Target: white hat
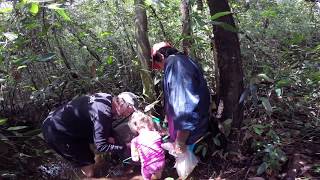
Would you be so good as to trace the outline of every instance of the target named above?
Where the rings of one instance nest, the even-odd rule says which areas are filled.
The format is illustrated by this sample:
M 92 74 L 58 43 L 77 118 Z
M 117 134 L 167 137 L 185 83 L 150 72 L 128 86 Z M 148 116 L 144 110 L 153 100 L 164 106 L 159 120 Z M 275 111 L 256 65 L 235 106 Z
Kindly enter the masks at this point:
M 122 99 L 127 103 L 135 107 L 136 108 L 138 104 L 138 96 L 131 92 L 124 92 L 120 93 L 117 97 Z

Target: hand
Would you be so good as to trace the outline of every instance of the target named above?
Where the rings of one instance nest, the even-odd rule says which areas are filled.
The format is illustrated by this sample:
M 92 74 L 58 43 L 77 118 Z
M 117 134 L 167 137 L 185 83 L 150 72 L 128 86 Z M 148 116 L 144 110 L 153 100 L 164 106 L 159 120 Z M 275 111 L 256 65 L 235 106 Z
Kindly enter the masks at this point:
M 107 139 L 108 143 L 113 144 L 115 144 L 115 139 L 112 137 L 108 137 L 108 141 Z
M 179 142 L 176 141 L 175 144 L 175 153 L 178 154 L 185 153 L 187 149 L 187 145 L 185 143 Z

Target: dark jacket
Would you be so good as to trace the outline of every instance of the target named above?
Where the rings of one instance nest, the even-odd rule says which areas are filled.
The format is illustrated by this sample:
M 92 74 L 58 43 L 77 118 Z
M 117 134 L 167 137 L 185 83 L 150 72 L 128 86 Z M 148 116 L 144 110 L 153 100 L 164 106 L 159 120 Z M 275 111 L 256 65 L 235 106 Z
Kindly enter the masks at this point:
M 106 141 L 108 137 L 112 137 L 112 118 L 111 107 L 112 96 L 108 94 L 102 93 L 97 93 L 92 95 L 88 95 L 76 98 L 52 112 L 49 115 L 43 124 L 43 135 L 47 141 L 51 141 L 65 143 L 94 143 L 96 146 L 98 151 L 102 152 L 109 151 L 114 151 L 122 149 L 122 146 L 118 146 L 110 144 Z
M 207 131 L 208 125 L 209 111 L 210 97 L 208 88 L 201 67 L 189 57 L 181 54 L 176 55 L 172 55 L 167 58 L 165 63 L 164 80 L 164 84 L 165 108 L 169 126 L 170 135 L 172 140 L 175 140 L 177 130 L 189 130 L 191 134 L 187 140 L 187 144 L 192 144 L 200 138 Z M 170 123 L 172 124 L 170 128 Z

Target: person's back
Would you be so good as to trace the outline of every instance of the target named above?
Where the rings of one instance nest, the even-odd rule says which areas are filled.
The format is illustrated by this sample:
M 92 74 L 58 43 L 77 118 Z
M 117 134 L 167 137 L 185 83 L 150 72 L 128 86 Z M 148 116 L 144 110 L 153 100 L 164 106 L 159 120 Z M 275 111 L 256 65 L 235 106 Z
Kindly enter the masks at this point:
M 83 96 L 75 98 L 51 113 L 50 114 L 48 119 L 55 125 L 52 127 L 52 131 L 56 132 L 55 140 L 62 142 L 77 142 L 79 141 L 84 142 L 93 143 L 93 138 L 94 122 L 96 114 L 99 110 L 106 110 L 100 113 L 105 117 L 104 121 L 110 120 L 110 122 L 103 122 L 106 124 L 112 123 L 111 118 L 111 108 L 106 108 L 107 106 L 111 107 L 111 95 L 103 93 L 97 93 L 90 96 Z
M 190 129 L 190 135 L 187 141 L 187 144 L 192 144 L 207 132 L 208 125 L 208 121 L 210 100 L 210 96 L 208 87 L 202 71 L 201 67 L 189 57 L 180 53 L 172 55 L 170 55 L 166 60 L 164 72 L 164 82 L 165 104 L 168 118 L 172 118 L 174 123 L 173 126 L 176 128 L 171 128 L 170 131 L 171 138 L 175 139 L 175 134 L 174 129 Z

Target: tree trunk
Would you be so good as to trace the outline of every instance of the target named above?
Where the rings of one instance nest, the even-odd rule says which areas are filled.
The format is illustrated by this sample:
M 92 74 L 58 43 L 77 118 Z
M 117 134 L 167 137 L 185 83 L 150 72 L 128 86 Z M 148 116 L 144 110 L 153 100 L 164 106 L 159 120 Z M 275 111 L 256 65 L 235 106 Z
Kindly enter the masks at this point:
M 181 18 L 182 24 L 182 36 L 183 38 L 182 43 L 182 47 L 185 54 L 189 54 L 190 52 L 193 56 L 193 53 L 189 50 L 191 50 L 191 44 L 192 46 L 191 38 L 190 38 L 192 33 L 190 17 L 190 11 L 189 13 L 190 8 L 190 4 L 189 0 L 182 0 L 180 8 L 181 14 L 182 20 Z
M 217 83 L 218 92 L 217 96 L 219 100 L 222 100 L 224 108 L 222 114 L 221 121 L 228 119 L 232 119 L 232 128 L 240 128 L 243 118 L 243 111 L 242 106 L 239 102 L 239 99 L 243 90 L 243 76 L 242 63 L 240 55 L 240 46 L 238 37 L 237 33 L 226 30 L 219 26 L 213 26 L 214 40 L 214 46 L 216 50 L 217 61 L 218 69 L 217 69 L 219 76 L 216 82 Z M 231 11 L 227 0 L 208 0 L 208 4 L 211 16 L 219 12 Z M 234 20 L 231 14 L 224 16 L 220 17 L 217 21 L 223 22 L 233 26 L 235 26 Z
M 143 94 L 147 97 L 150 102 L 154 99 L 154 87 L 152 82 L 153 82 L 149 71 L 148 70 L 149 65 L 151 56 L 151 51 L 150 44 L 148 38 L 148 25 L 146 12 L 144 2 L 144 0 L 136 0 L 134 1 L 135 5 L 135 15 L 136 13 L 135 22 L 136 28 L 137 50 L 138 56 L 140 60 L 141 69 L 140 74 L 142 80 L 143 86 Z

